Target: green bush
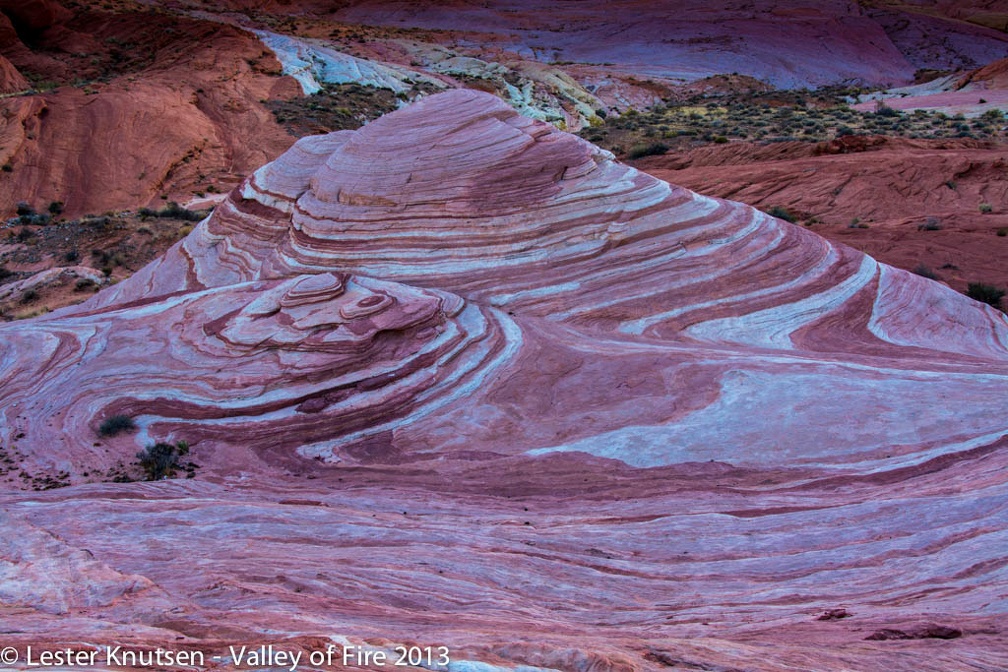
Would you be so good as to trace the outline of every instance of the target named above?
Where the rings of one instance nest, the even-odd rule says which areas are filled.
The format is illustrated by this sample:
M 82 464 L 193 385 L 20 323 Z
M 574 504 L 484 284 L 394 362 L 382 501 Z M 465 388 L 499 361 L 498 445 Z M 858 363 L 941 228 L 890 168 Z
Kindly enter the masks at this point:
M 174 444 L 160 442 L 147 446 L 144 451 L 137 453 L 136 457 L 147 475 L 147 480 L 154 481 L 172 477 L 183 467 L 178 459 L 187 455 L 189 451 L 189 445 L 184 441 L 179 441 Z M 192 474 L 193 465 L 190 464 L 188 469 Z
M 664 154 L 668 151 L 669 147 L 662 143 L 652 143 L 648 144 L 642 144 L 633 146 L 628 153 L 628 159 L 637 159 L 653 155 L 660 155 Z
M 111 437 L 126 431 L 130 431 L 136 429 L 136 425 L 131 417 L 120 414 L 109 416 L 99 425 L 99 434 L 104 437 Z
M 992 204 L 986 203 L 981 203 L 979 206 L 980 213 L 985 214 L 990 214 L 993 210 Z
M 792 223 L 797 222 L 797 217 L 787 209 L 781 206 L 773 206 L 766 213 L 771 216 Z
M 971 298 L 975 300 L 992 306 L 996 308 L 1000 308 L 1001 301 L 1005 294 L 1005 291 L 993 286 L 982 283 L 969 283 L 966 294 Z
M 203 219 L 208 214 L 204 211 L 190 210 L 182 206 L 175 201 L 171 201 L 167 206 L 159 210 L 155 210 L 147 207 L 140 208 L 137 212 L 142 221 L 153 217 L 162 218 L 178 219 L 195 222 Z
M 901 116 L 900 112 L 880 101 L 874 114 L 879 116 L 891 118 Z

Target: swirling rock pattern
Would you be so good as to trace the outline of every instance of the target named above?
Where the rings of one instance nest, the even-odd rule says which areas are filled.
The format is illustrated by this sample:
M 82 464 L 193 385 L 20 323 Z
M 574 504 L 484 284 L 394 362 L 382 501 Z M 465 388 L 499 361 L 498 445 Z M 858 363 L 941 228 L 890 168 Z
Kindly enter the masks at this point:
M 192 234 L 145 270 L 79 306 L 0 330 L 0 433 L 28 474 L 54 474 L 75 486 L 27 499 L 12 488 L 28 481 L 8 472 L 11 528 L 50 531 L 71 549 L 88 545 L 112 590 L 144 577 L 151 582 L 130 600 L 89 602 L 57 586 L 64 635 L 96 618 L 118 624 L 117 636 L 149 643 L 176 633 L 209 647 L 231 638 L 311 636 L 450 643 L 466 659 L 505 668 L 527 665 L 560 669 L 1000 669 L 1008 644 L 998 624 L 1004 613 L 1008 322 L 998 311 L 745 206 L 697 195 L 616 163 L 608 152 L 519 115 L 491 95 L 456 90 L 430 98 L 354 131 L 303 139 L 276 161 L 256 171 Z M 87 484 L 148 442 L 186 440 L 205 471 L 195 483 Z M 956 640 L 864 640 L 878 629 L 927 634 L 931 622 L 961 632 Z M 138 432 L 101 440 L 95 432 L 103 419 L 119 413 L 135 418 Z M 103 524 L 133 530 L 130 545 L 98 531 Z M 177 605 L 172 618 L 150 616 L 166 598 Z M 839 607 L 853 615 L 835 622 L 815 617 Z M 174 543 L 184 551 L 158 562 L 156 552 Z M 36 624 L 21 639 L 34 642 L 47 630 Z

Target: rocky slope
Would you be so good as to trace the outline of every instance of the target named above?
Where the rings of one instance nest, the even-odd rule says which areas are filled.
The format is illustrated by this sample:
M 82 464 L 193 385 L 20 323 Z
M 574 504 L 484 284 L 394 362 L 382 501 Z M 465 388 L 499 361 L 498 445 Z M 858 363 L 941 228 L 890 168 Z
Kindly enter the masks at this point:
M 1004 392 L 1008 385 L 1008 320 L 998 311 L 748 207 L 692 193 L 625 166 L 583 140 L 523 117 L 492 95 L 459 90 L 432 97 L 357 130 L 307 138 L 245 180 L 212 215 L 156 263 L 81 305 L 0 329 L 0 431 L 7 461 L 1 515 L 16 544 L 0 551 L 5 605 L 18 624 L 10 644 L 115 642 L 218 650 L 237 642 L 324 648 L 326 643 L 448 645 L 458 669 L 783 669 L 996 670 L 1008 663 L 1003 617 L 1006 475 Z M 189 443 L 197 480 L 123 484 L 104 482 L 153 441 Z M 137 431 L 99 437 L 102 421 L 121 414 L 134 419 Z
M 600 3 L 343 2 L 225 3 L 184 0 L 162 3 L 119 0 L 100 3 L 6 0 L 0 9 L 0 215 L 7 218 L 21 200 L 39 209 L 60 200 L 69 216 L 148 206 L 164 197 L 181 201 L 212 189 L 228 190 L 249 171 L 285 150 L 292 142 L 266 104 L 316 92 L 321 82 L 351 82 L 385 88 L 408 100 L 445 88 L 472 88 L 494 92 L 526 115 L 572 130 L 600 123 L 602 115 L 655 105 L 689 81 L 738 72 L 783 88 L 848 83 L 895 86 L 909 84 L 918 70 L 958 70 L 985 65 L 1007 53 L 1008 37 L 989 21 L 967 22 L 973 17 L 996 15 L 997 6 L 976 2 L 976 12 L 876 2 L 867 7 L 847 1 L 774 0 L 758 3 Z M 1000 88 L 987 94 L 984 109 L 1008 104 Z M 952 104 L 943 99 L 924 103 Z
M 280 64 L 253 34 L 220 23 L 187 19 L 148 9 L 111 13 L 98 8 L 84 8 L 71 12 L 51 3 L 62 11 L 13 26 L 0 46 L 0 84 L 10 95 L 0 99 L 0 165 L 5 166 L 0 181 L 0 217 L 10 217 L 16 203 L 24 201 L 42 211 L 53 201 L 63 202 L 66 216 L 163 204 L 159 196 L 181 201 L 199 192 L 238 182 L 246 173 L 284 151 L 293 141 L 275 121 L 261 100 L 301 95 L 297 83 L 281 75 Z M 8 17 L 0 13 L 0 33 Z
M 853 246 L 882 261 L 909 270 L 924 267 L 961 292 L 973 281 L 1008 287 L 1008 270 L 1002 261 L 1008 252 L 1008 237 L 999 234 L 1008 229 L 1008 169 L 1004 144 L 969 140 L 912 140 L 877 137 L 850 136 L 823 143 L 778 143 L 763 146 L 753 143 L 712 145 L 676 155 L 649 157 L 634 163 L 637 167 L 655 176 L 713 196 L 738 200 L 766 210 L 782 207 L 822 236 Z
M 940 112 L 950 116 L 958 114 L 968 118 L 975 118 L 995 110 L 1008 110 L 1008 58 L 1002 58 L 980 68 L 973 69 L 964 73 L 958 72 L 939 77 L 924 83 L 870 94 L 863 97 L 863 101 L 853 107 L 859 110 L 874 110 L 881 104 L 900 111 L 922 110 Z
M 434 2 L 355 0 L 331 15 L 346 22 L 488 33 L 503 48 L 533 55 L 540 60 L 604 64 L 614 69 L 646 77 L 694 79 L 709 75 L 735 72 L 759 78 L 776 86 L 801 88 L 854 80 L 869 84 L 910 82 L 916 69 L 968 69 L 1003 57 L 1008 40 L 1004 30 L 963 22 L 942 11 L 925 13 L 913 4 L 866 7 L 850 1 L 771 0 L 762 2 L 712 3 L 695 0 L 688 2 L 641 2 L 634 0 L 607 3 L 533 2 L 472 2 L 453 0 Z

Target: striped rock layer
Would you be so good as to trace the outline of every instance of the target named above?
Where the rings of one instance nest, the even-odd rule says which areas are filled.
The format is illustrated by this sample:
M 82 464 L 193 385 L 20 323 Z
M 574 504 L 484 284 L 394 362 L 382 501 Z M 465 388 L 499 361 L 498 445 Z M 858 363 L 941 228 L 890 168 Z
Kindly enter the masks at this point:
M 0 438 L 25 472 L 75 484 L 28 500 L 17 489 L 31 480 L 7 471 L 7 527 L 25 531 L 17 555 L 0 556 L 0 575 L 24 587 L 46 552 L 70 559 L 40 587 L 13 589 L 4 599 L 26 608 L 25 642 L 54 628 L 50 613 L 61 613 L 61 642 L 98 617 L 145 643 L 178 634 L 208 646 L 225 641 L 215 623 L 248 641 L 284 636 L 442 642 L 463 651 L 469 670 L 528 665 L 559 669 L 1000 669 L 1008 643 L 997 624 L 1006 611 L 1008 322 L 1003 313 L 743 205 L 696 195 L 618 163 L 604 150 L 516 113 L 491 95 L 457 90 L 426 99 L 359 129 L 307 138 L 245 180 L 216 211 L 164 257 L 88 302 L 32 321 L 0 327 Z M 112 485 L 95 482 L 149 442 L 182 440 L 205 471 L 195 482 Z M 97 435 L 104 418 L 133 417 L 138 431 L 107 438 Z M 97 531 L 107 521 L 132 529 L 137 546 Z M 64 586 L 69 576 L 94 575 L 95 590 L 83 595 Z M 865 639 L 882 630 L 904 633 L 903 639 Z M 851 616 L 814 620 L 835 607 Z M 185 564 L 184 577 L 163 569 Z

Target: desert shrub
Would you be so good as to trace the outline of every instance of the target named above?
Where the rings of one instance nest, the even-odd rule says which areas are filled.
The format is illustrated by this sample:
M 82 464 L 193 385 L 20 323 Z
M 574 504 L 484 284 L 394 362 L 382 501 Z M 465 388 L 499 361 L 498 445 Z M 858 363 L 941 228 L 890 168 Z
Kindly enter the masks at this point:
M 938 280 L 937 274 L 931 269 L 927 266 L 923 264 L 918 264 L 912 272 L 918 275 L 932 280 Z
M 662 143 L 641 144 L 631 147 L 628 153 L 628 159 L 637 159 L 653 155 L 661 155 L 667 152 L 669 147 Z
M 918 231 L 935 231 L 942 230 L 942 225 L 939 219 L 933 216 L 929 216 L 924 223 L 918 224 Z
M 111 437 L 126 431 L 130 431 L 136 429 L 136 425 L 131 417 L 120 414 L 109 416 L 99 425 L 99 434 L 104 437 Z
M 900 112 L 880 101 L 876 109 L 875 114 L 882 117 L 892 118 L 901 116 Z
M 10 277 L 15 274 L 4 266 L 0 265 L 0 281 L 5 280 Z
M 150 445 L 136 455 L 140 464 L 147 476 L 147 480 L 154 481 L 172 477 L 182 468 L 179 458 L 188 454 L 189 450 L 188 444 L 184 441 L 179 441 L 175 444 L 160 442 Z M 191 474 L 193 465 L 190 464 L 187 469 Z
M 64 203 L 61 201 L 54 201 L 49 204 L 48 209 L 49 213 L 55 215 L 62 214 L 64 207 Z
M 29 215 L 22 215 L 19 219 L 20 223 L 28 225 L 32 225 L 43 226 L 50 223 L 52 219 L 50 214 L 36 213 Z
M 797 221 L 797 217 L 787 209 L 781 206 L 774 206 L 767 210 L 767 215 L 793 223 Z
M 999 309 L 1001 301 L 1005 294 L 1005 291 L 993 286 L 982 283 L 969 283 L 966 294 L 971 298 L 975 300 L 992 306 Z
M 91 215 L 86 215 L 82 218 L 81 223 L 90 227 L 104 230 L 109 228 L 113 222 L 112 218 L 106 215 L 101 216 Z
M 16 204 L 16 214 L 20 217 L 32 216 L 36 213 L 33 207 L 25 201 L 21 201 Z
M 206 213 L 199 211 L 190 210 L 178 204 L 177 202 L 171 201 L 167 206 L 156 212 L 156 217 L 165 218 L 178 219 L 195 222 L 203 219 Z
M 1002 227 L 997 230 L 996 235 L 999 237 L 1004 237 L 1008 236 L 1008 228 L 1006 228 Z M 3 277 L 1 276 L 0 276 L 1 279 Z
M 22 293 L 20 300 L 20 304 L 26 304 L 31 303 L 35 301 L 39 298 L 39 293 L 33 289 L 29 289 Z
M 74 249 L 66 252 L 64 256 L 64 260 L 68 263 L 77 263 L 80 259 L 80 254 L 78 250 Z
M 979 206 L 979 211 L 983 214 L 988 214 L 992 212 L 993 208 L 991 204 L 987 203 L 981 203 Z
M 80 292 L 97 286 L 95 282 L 88 278 L 81 278 L 76 281 L 75 286 L 75 291 Z

